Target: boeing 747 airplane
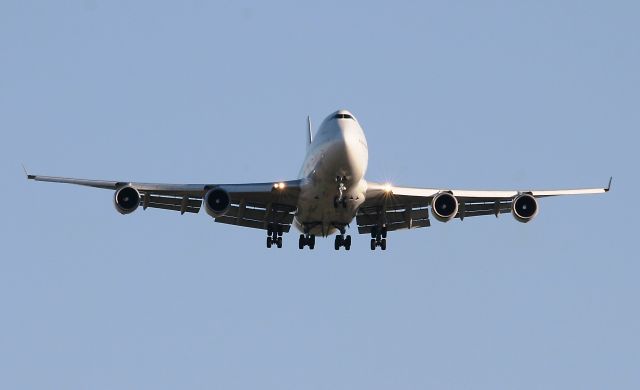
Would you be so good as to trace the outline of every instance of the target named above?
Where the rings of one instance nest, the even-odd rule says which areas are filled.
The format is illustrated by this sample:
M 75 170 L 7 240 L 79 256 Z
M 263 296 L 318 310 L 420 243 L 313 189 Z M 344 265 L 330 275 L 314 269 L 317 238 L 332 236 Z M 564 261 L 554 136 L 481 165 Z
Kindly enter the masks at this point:
M 386 250 L 388 233 L 397 230 L 430 227 L 430 216 L 441 222 L 478 216 L 511 213 L 518 222 L 530 222 L 538 212 L 538 198 L 565 195 L 594 194 L 609 192 L 611 180 L 606 188 L 596 188 L 557 190 L 459 190 L 447 188 L 426 188 L 404 187 L 368 181 L 364 178 L 368 163 L 368 145 L 362 128 L 350 111 L 340 110 L 325 118 L 314 137 L 309 120 L 307 152 L 297 180 L 259 183 L 225 184 L 169 184 L 95 180 L 44 176 L 27 174 L 27 178 L 38 181 L 74 184 L 113 190 L 115 209 L 122 214 L 129 214 L 140 207 L 173 210 L 182 213 L 198 213 L 202 206 L 215 222 L 265 230 L 267 247 L 282 247 L 284 233 L 289 233 L 292 224 L 301 232 L 297 247 L 314 249 L 316 236 L 326 237 L 335 233 L 334 248 L 350 250 L 352 241 L 346 230 L 354 219 L 359 233 L 371 235 L 370 248 Z

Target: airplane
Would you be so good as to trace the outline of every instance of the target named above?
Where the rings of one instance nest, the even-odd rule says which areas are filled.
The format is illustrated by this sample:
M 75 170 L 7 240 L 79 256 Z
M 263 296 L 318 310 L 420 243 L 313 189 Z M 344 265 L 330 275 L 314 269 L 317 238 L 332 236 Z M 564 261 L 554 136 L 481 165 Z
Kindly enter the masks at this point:
M 607 187 L 558 190 L 461 190 L 446 188 L 423 188 L 395 186 L 389 183 L 370 182 L 365 179 L 368 162 L 368 147 L 364 132 L 354 115 L 346 110 L 338 110 L 323 120 L 314 137 L 308 117 L 307 152 L 297 180 L 257 183 L 225 184 L 170 184 L 96 180 L 33 175 L 26 173 L 29 180 L 74 184 L 115 191 L 113 200 L 116 210 L 122 214 L 128 214 L 140 207 L 173 210 L 182 213 L 198 213 L 202 207 L 217 223 L 267 230 L 266 246 L 281 248 L 283 244 L 283 234 L 289 232 L 292 225 L 300 232 L 298 248 L 314 250 L 316 236 L 327 237 L 335 233 L 334 249 L 350 250 L 352 241 L 346 231 L 355 218 L 358 233 L 371 235 L 370 250 L 387 250 L 387 233 L 398 230 L 430 227 L 430 214 L 436 220 L 442 222 L 479 216 L 511 213 L 516 220 L 523 223 L 530 222 L 537 214 L 539 209 L 537 199 L 552 196 L 606 193 L 611 189 L 611 177 Z

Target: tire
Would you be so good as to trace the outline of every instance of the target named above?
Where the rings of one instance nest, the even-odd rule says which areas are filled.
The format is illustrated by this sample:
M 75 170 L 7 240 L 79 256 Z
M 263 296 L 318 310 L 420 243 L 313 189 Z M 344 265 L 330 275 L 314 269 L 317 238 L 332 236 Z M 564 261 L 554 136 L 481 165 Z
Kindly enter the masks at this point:
M 383 227 L 381 233 L 382 238 L 387 238 L 387 228 L 385 227 Z
M 271 248 L 272 246 L 272 239 L 271 237 L 267 237 L 267 243 L 266 241 L 267 248 Z
M 339 250 L 339 249 L 342 244 L 340 237 L 341 236 L 336 236 L 334 243 L 334 248 L 335 250 Z
M 316 236 L 315 235 L 311 235 L 310 238 L 309 243 L 311 250 L 315 245 L 315 243 L 316 239 L 315 241 Z
M 380 242 L 380 246 L 383 251 L 386 250 L 386 241 L 387 243 L 386 239 L 382 239 Z
M 376 238 L 377 234 L 377 230 L 378 230 L 376 226 L 374 226 L 373 228 L 372 226 L 371 234 L 371 238 L 374 239 Z
M 282 237 L 278 237 L 276 241 L 276 244 L 278 248 L 282 248 L 282 246 L 283 242 Z
M 377 245 L 376 239 L 372 238 L 370 242 L 370 246 L 371 250 L 375 250 Z
M 301 251 L 304 247 L 306 242 L 305 237 L 302 233 L 299 238 L 299 248 Z
M 351 244 L 351 236 L 349 235 L 347 235 L 344 241 L 344 245 L 346 249 L 350 248 Z
M 272 224 L 268 224 L 267 231 L 267 236 L 272 236 L 273 232 L 273 226 Z

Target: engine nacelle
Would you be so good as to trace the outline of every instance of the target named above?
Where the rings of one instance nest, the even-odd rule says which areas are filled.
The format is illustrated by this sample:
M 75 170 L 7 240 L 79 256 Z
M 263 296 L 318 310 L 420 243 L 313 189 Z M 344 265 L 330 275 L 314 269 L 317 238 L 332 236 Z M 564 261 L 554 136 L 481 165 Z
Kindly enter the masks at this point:
M 226 214 L 229 209 L 231 204 L 230 197 L 227 191 L 221 188 L 213 188 L 207 192 L 204 198 L 204 202 L 205 210 L 209 215 L 215 218 L 220 217 Z
M 458 211 L 458 202 L 455 196 L 451 194 L 446 192 L 442 192 L 434 196 L 431 203 L 432 214 L 438 221 L 443 222 L 447 222 L 454 218 Z
M 513 199 L 512 204 L 512 214 L 517 221 L 524 223 L 528 222 L 534 218 L 537 214 L 538 210 L 538 205 L 535 197 L 529 194 L 520 194 Z
M 114 195 L 114 204 L 117 211 L 122 214 L 127 214 L 131 213 L 137 209 L 140 203 L 141 198 L 139 192 L 134 188 L 130 186 L 126 186 L 117 190 Z

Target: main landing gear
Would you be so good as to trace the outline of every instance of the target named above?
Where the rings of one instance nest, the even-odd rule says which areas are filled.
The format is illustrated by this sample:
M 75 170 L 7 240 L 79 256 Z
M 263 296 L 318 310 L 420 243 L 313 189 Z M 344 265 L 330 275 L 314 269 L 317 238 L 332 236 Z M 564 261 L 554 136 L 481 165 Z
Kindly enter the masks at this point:
M 382 250 L 386 250 L 386 246 L 387 228 L 385 227 L 374 227 L 371 232 L 371 240 L 370 244 L 371 250 L 375 250 L 379 246 Z
M 267 238 L 266 242 L 267 248 L 271 248 L 275 244 L 277 248 L 282 248 L 282 236 L 283 234 L 282 225 L 269 224 L 267 228 Z
M 347 251 L 350 250 L 351 244 L 351 236 L 349 235 L 344 236 L 344 234 L 340 234 L 335 237 L 334 248 L 334 249 L 339 251 L 340 247 L 344 247 Z
M 315 246 L 315 235 L 307 234 L 300 234 L 299 241 L 299 249 L 304 249 L 305 246 L 309 246 L 309 249 L 313 250 Z
M 346 230 L 344 226 L 337 226 L 335 227 L 339 228 L 340 234 L 336 235 L 334 243 L 334 249 L 339 251 L 340 247 L 344 247 L 347 251 L 350 250 L 351 246 L 351 236 L 347 234 L 345 238 L 345 236 Z

